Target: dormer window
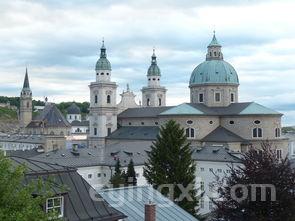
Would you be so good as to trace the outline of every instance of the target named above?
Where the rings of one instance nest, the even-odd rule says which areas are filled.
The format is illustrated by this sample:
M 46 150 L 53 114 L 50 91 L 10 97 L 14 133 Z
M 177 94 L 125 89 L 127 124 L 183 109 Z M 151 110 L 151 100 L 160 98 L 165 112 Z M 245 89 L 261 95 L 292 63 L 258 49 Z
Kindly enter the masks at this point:
M 59 196 L 59 197 L 48 198 L 46 201 L 46 213 L 55 213 L 59 216 L 57 217 L 60 218 L 64 216 L 64 200 L 63 196 Z
M 215 98 L 215 102 L 221 102 L 221 94 L 218 92 L 216 92 L 214 96 Z

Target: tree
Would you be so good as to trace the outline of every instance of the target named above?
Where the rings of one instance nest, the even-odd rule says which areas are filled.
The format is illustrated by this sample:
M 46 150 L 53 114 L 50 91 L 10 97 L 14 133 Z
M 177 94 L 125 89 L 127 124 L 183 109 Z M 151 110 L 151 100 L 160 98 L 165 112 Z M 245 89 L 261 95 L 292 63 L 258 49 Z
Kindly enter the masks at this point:
M 294 196 L 295 180 L 295 174 L 287 157 L 281 160 L 276 157 L 276 149 L 270 143 L 266 142 L 261 144 L 261 150 L 258 150 L 252 147 L 248 152 L 244 153 L 241 160 L 242 162 L 242 166 L 236 167 L 231 166 L 231 174 L 219 183 L 219 192 L 222 200 L 217 200 L 213 202 L 216 204 L 216 209 L 215 213 L 218 218 L 222 218 L 223 220 L 238 221 L 267 221 L 271 220 L 276 221 L 282 220 L 287 221 L 295 220 L 295 200 Z M 275 189 L 275 193 L 271 191 Z
M 190 147 L 190 144 L 187 140 L 183 128 L 181 128 L 179 124 L 172 120 L 170 121 L 160 128 L 160 132 L 156 140 L 151 146 L 151 150 L 148 154 L 148 158 L 144 168 L 144 175 L 148 182 L 156 189 L 163 184 L 170 184 L 174 185 L 172 196 L 167 188 L 163 188 L 160 190 L 163 195 L 167 196 L 169 195 L 174 201 L 176 203 L 184 209 L 194 215 L 196 214 L 196 209 L 198 202 L 196 195 L 197 191 L 195 188 L 195 174 L 196 166 L 192 158 L 192 151 Z M 181 186 L 184 188 L 190 188 L 189 193 L 190 197 L 180 198 L 182 191 Z
M 128 165 L 127 171 L 125 179 L 125 184 L 128 186 L 136 186 L 137 184 L 136 172 L 135 172 L 133 160 L 131 159 Z
M 115 166 L 115 172 L 113 176 L 111 177 L 110 182 L 113 186 L 113 188 L 117 188 L 124 185 L 125 183 L 125 176 L 126 176 L 124 171 L 121 171 L 121 167 L 120 160 L 118 159 Z
M 46 221 L 50 218 L 54 220 L 54 214 L 46 214 L 42 208 L 45 203 L 47 198 L 52 196 L 48 189 L 48 185 L 44 181 L 38 180 L 26 183 L 25 172 L 26 168 L 22 166 L 13 167 L 9 159 L 4 156 L 2 152 L 0 152 L 0 220 L 11 221 Z

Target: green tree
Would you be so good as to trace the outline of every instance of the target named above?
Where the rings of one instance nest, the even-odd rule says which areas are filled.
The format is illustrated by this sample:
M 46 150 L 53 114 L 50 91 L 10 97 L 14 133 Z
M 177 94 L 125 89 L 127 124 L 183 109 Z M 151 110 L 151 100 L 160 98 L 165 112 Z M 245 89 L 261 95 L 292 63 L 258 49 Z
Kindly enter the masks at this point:
M 156 188 L 163 184 L 174 184 L 172 197 L 167 188 L 161 189 L 161 193 L 166 196 L 170 195 L 174 202 L 190 213 L 196 216 L 196 207 L 198 206 L 197 191 L 195 188 L 195 177 L 196 165 L 192 158 L 192 151 L 183 130 L 179 124 L 172 120 L 171 120 L 161 127 L 160 132 L 156 140 L 151 147 L 151 151 L 148 154 L 148 158 L 144 168 L 144 175 L 148 182 Z M 180 187 L 189 188 L 189 196 L 181 199 L 182 191 Z
M 295 172 L 291 167 L 290 162 L 287 157 L 283 159 L 278 159 L 276 156 L 276 148 L 266 141 L 262 146 L 261 150 L 252 147 L 248 152 L 244 153 L 241 159 L 243 165 L 239 167 L 231 167 L 231 174 L 224 179 L 219 181 L 219 192 L 222 200 L 214 201 L 216 205 L 215 215 L 221 220 L 228 221 L 277 221 L 281 220 L 288 221 L 295 221 L 295 194 L 294 190 L 295 186 Z M 275 189 L 271 188 L 272 185 Z
M 135 172 L 133 160 L 131 159 L 128 165 L 127 172 L 125 178 L 125 184 L 128 186 L 136 186 L 137 184 L 136 172 Z
M 37 180 L 27 183 L 25 181 L 25 166 L 20 166 L 14 167 L 11 163 L 9 159 L 4 156 L 2 152 L 0 152 L 0 220 L 11 221 L 46 221 L 50 218 L 54 220 L 55 214 L 46 214 L 42 207 L 45 203 L 48 197 L 52 196 L 49 190 L 49 184 L 45 183 L 41 180 Z
M 112 176 L 110 180 L 110 182 L 113 186 L 113 188 L 117 188 L 125 184 L 125 176 L 126 176 L 124 171 L 121 170 L 121 167 L 120 160 L 118 159 L 115 166 L 115 172 Z

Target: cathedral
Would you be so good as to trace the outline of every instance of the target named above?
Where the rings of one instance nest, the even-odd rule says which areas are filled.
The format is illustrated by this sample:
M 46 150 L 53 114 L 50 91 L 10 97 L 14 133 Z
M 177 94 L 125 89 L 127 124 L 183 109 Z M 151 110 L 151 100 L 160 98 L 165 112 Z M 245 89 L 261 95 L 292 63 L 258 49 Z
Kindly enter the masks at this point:
M 222 49 L 214 33 L 213 37 L 207 48 L 205 59 L 192 71 L 188 86 L 190 90 L 190 103 L 184 103 L 174 106 L 166 106 L 166 94 L 167 90 L 161 83 L 162 74 L 157 62 L 157 57 L 154 50 L 151 58 L 151 62 L 146 75 L 146 85 L 142 87 L 142 101 L 140 105 L 135 102 L 135 96 L 127 84 L 127 90 L 121 94 L 121 101 L 116 103 L 118 83 L 112 81 L 112 70 L 111 63 L 107 57 L 107 50 L 103 42 L 100 51 L 100 56 L 95 66 L 95 80 L 89 84 L 90 93 L 89 126 L 87 138 L 88 148 L 106 149 L 107 145 L 116 142 L 124 142 L 145 140 L 145 134 L 152 140 L 156 139 L 160 126 L 171 119 L 177 121 L 185 130 L 186 135 L 193 145 L 201 148 L 206 145 L 225 146 L 234 152 L 246 152 L 250 146 L 260 147 L 261 142 L 267 140 L 273 143 L 277 148 L 278 157 L 286 156 L 288 149 L 288 141 L 281 136 L 281 113 L 254 102 L 239 102 L 239 77 L 234 67 L 224 60 Z M 33 127 L 36 131 L 43 121 L 37 118 L 32 120 L 32 93 L 29 86 L 28 75 L 26 71 L 24 85 L 21 94 L 20 117 L 20 125 L 28 131 Z M 54 112 L 49 116 L 55 115 L 55 131 L 59 127 L 64 127 L 56 133 L 47 130 L 48 135 L 67 136 L 69 132 L 69 124 L 53 105 L 49 109 Z

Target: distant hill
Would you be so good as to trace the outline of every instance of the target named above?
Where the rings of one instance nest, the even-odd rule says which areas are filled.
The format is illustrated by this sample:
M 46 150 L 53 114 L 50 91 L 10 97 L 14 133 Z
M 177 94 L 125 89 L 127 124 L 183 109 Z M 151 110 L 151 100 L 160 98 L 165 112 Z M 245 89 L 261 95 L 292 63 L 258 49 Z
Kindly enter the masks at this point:
M 16 110 L 11 109 L 6 107 L 0 107 L 0 132 L 7 133 L 12 133 L 17 131 L 19 127 L 18 120 L 18 118 Z

